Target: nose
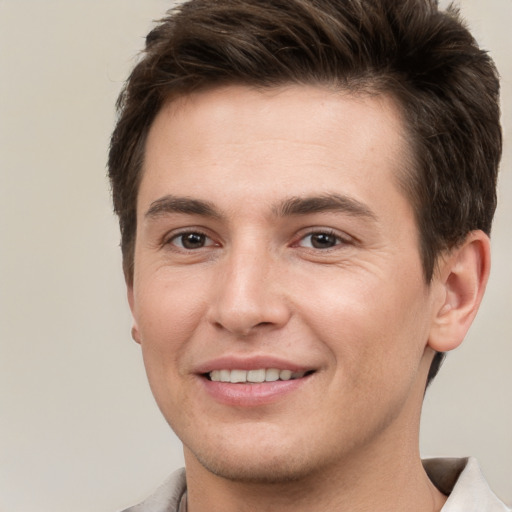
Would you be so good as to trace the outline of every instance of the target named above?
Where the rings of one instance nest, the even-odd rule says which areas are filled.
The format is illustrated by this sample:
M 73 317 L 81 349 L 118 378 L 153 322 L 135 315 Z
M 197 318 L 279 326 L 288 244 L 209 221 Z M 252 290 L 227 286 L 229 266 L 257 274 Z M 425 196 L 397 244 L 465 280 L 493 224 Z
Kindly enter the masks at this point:
M 234 249 L 219 263 L 218 274 L 216 278 L 215 291 L 209 306 L 209 321 L 219 328 L 237 336 L 248 336 L 263 329 L 277 329 L 283 327 L 289 320 L 291 312 L 287 298 L 285 283 L 276 258 L 271 255 L 269 251 L 249 247 L 241 250 Z

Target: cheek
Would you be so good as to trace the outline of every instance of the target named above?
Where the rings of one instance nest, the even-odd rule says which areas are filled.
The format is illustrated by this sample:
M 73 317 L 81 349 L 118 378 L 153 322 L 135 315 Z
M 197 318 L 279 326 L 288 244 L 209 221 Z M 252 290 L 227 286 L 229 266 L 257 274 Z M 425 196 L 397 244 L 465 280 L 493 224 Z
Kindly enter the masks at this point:
M 386 424 L 399 414 L 414 389 L 424 348 L 425 328 L 422 294 L 393 290 L 385 282 L 375 281 L 372 286 L 352 286 L 347 281 L 329 292 L 319 292 L 311 300 L 306 321 L 312 330 L 315 338 L 321 340 L 329 352 L 332 363 L 330 369 L 332 378 L 325 393 L 326 400 L 337 405 L 331 409 L 335 421 L 353 423 L 352 427 L 364 435 L 376 425 Z M 365 426 L 359 423 L 364 416 Z
M 197 282 L 178 279 L 161 278 L 157 277 L 150 279 L 142 279 L 135 285 L 134 304 L 134 315 L 141 338 L 141 344 L 146 368 L 150 377 L 152 373 L 168 371 L 173 368 L 186 348 L 187 342 L 191 337 L 204 317 L 207 300 L 201 293 L 201 286 Z
M 344 369 L 343 378 L 352 379 L 354 386 L 363 375 L 377 379 L 401 370 L 407 371 L 419 363 L 428 335 L 428 324 L 425 313 L 427 307 L 423 283 L 419 282 L 417 286 L 400 286 L 400 282 L 367 275 L 365 280 L 357 279 L 353 276 L 345 276 L 337 280 L 325 280 L 325 286 L 308 286 L 309 292 L 308 300 L 303 303 L 302 311 L 307 311 L 306 322 L 314 332 L 316 338 L 321 339 L 326 345 L 337 364 Z
M 142 286 L 135 287 L 135 315 L 141 337 L 141 348 L 145 368 L 151 390 L 160 409 L 169 422 L 175 415 L 176 406 L 187 401 L 186 395 L 187 387 L 185 384 L 186 372 L 183 365 L 184 357 L 191 338 L 201 320 L 202 316 L 200 296 L 194 292 L 195 286 L 184 286 L 183 282 L 157 279 L 145 279 Z

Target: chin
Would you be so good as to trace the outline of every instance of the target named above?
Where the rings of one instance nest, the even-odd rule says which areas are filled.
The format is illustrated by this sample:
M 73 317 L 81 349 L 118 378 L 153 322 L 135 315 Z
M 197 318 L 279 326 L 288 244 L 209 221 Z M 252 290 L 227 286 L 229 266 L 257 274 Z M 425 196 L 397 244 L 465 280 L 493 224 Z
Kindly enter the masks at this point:
M 268 456 L 263 459 L 259 457 L 252 456 L 252 460 L 236 457 L 223 457 L 220 459 L 216 457 L 200 456 L 195 456 L 198 462 L 209 472 L 219 477 L 235 482 L 257 484 L 281 484 L 298 481 L 311 474 L 313 468 L 304 461 L 299 461 L 292 459 L 288 456 L 284 457 Z
M 251 439 L 250 443 L 241 442 L 237 444 L 233 438 L 229 441 L 217 438 L 217 442 L 200 445 L 195 443 L 185 449 L 187 463 L 199 464 L 209 472 L 221 478 L 236 482 L 258 484 L 282 484 L 299 481 L 315 473 L 320 472 L 324 466 L 328 465 L 328 454 L 324 457 L 319 456 L 312 446 L 306 449 L 307 443 L 294 441 L 288 435 L 288 439 L 263 439 L 253 435 L 246 438 Z

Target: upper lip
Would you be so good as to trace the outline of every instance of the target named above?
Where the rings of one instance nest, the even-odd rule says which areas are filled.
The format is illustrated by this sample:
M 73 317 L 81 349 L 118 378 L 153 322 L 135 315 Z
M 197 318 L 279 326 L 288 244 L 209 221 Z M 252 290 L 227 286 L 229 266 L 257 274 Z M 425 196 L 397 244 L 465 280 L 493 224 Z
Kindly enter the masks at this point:
M 258 355 L 258 356 L 243 357 L 239 356 L 224 356 L 210 360 L 200 364 L 195 368 L 195 372 L 199 374 L 206 374 L 216 370 L 245 370 L 268 369 L 273 368 L 281 370 L 289 370 L 293 372 L 302 372 L 316 369 L 315 368 L 280 358 L 271 356 Z

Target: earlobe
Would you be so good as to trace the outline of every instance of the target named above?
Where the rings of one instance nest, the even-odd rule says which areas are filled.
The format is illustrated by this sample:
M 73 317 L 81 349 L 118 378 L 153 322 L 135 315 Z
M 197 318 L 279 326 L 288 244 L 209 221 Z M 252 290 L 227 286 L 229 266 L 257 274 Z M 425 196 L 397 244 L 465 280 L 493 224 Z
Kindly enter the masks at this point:
M 453 249 L 440 263 L 435 277 L 436 285 L 441 287 L 442 297 L 440 304 L 436 309 L 429 337 L 429 346 L 436 351 L 445 352 L 457 348 L 462 342 L 477 312 L 485 290 L 490 270 L 490 241 L 486 234 L 479 230 L 469 233 L 463 244 Z
M 132 338 L 136 343 L 141 344 L 141 340 L 137 325 L 134 323 L 133 327 L 132 325 L 131 334 Z
M 131 334 L 132 338 L 136 343 L 141 344 L 141 339 L 136 320 L 134 314 L 134 298 L 133 285 L 127 282 L 127 296 L 133 320 L 133 325 L 131 330 Z

